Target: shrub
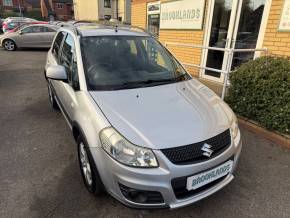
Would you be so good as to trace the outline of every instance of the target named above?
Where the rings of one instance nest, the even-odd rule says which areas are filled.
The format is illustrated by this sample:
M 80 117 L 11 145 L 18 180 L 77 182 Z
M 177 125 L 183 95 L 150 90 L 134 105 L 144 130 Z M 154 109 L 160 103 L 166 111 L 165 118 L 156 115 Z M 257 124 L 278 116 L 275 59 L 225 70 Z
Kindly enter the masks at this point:
M 270 130 L 276 130 L 282 133 L 289 135 L 290 131 L 290 61 L 284 58 L 268 57 L 265 56 L 241 65 L 237 70 L 231 73 L 230 78 L 231 84 L 226 100 L 235 112 L 240 115 L 255 121 Z

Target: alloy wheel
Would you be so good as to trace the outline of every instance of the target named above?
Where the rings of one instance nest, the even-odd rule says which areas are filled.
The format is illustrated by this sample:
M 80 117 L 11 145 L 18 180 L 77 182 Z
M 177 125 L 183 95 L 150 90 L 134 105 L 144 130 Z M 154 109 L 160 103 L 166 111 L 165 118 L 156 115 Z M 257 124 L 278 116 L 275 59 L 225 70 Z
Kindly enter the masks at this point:
M 15 48 L 15 43 L 11 40 L 6 40 L 4 43 L 4 48 L 9 51 L 13 51 Z
M 81 166 L 83 174 L 87 184 L 90 186 L 92 185 L 92 175 L 91 168 L 87 153 L 85 147 L 85 146 L 82 141 L 79 145 L 79 151 Z

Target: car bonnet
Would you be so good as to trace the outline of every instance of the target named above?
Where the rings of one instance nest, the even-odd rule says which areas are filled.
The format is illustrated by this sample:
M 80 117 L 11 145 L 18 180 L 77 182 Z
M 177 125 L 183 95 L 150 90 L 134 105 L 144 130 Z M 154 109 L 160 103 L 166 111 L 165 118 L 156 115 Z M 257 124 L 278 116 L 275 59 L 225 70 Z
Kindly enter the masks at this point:
M 154 149 L 160 149 L 174 147 L 199 142 L 214 136 L 229 128 L 233 115 L 231 109 L 212 91 L 195 79 L 190 79 L 192 80 L 164 85 L 142 88 L 111 91 L 90 91 L 91 95 L 113 127 L 133 144 Z

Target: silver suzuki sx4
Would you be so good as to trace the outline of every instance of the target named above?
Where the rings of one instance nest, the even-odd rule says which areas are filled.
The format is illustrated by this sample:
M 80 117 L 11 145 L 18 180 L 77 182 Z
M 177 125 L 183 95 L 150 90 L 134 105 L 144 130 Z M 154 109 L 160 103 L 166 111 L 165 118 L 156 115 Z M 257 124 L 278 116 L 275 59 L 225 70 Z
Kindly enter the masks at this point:
M 80 24 L 60 28 L 48 53 L 45 69 L 49 97 L 52 107 L 61 111 L 71 129 L 77 144 L 80 171 L 87 190 L 96 195 L 106 192 L 127 206 L 138 208 L 179 208 L 193 203 L 211 195 L 223 188 L 234 179 L 234 173 L 242 147 L 241 137 L 236 116 L 226 103 L 212 91 L 197 80 L 191 77 L 180 63 L 161 43 L 148 33 L 137 28 L 128 26 L 118 27 L 93 24 Z

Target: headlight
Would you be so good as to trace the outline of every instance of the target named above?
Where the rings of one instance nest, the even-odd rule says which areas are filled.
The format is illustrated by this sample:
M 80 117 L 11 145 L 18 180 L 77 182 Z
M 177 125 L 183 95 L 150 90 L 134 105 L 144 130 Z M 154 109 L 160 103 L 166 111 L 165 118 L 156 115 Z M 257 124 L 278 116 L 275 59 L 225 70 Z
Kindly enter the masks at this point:
M 233 138 L 236 138 L 237 135 L 239 130 L 238 126 L 238 122 L 236 117 L 234 116 L 233 120 L 232 121 L 231 128 L 231 132 L 233 136 Z
M 111 128 L 106 128 L 100 132 L 100 138 L 102 145 L 102 146 L 107 153 L 113 158 L 122 163 L 126 165 L 137 167 L 158 167 L 158 164 L 154 154 L 150 149 L 145 148 L 134 145 L 127 140 L 122 136 L 114 129 L 110 127 Z

